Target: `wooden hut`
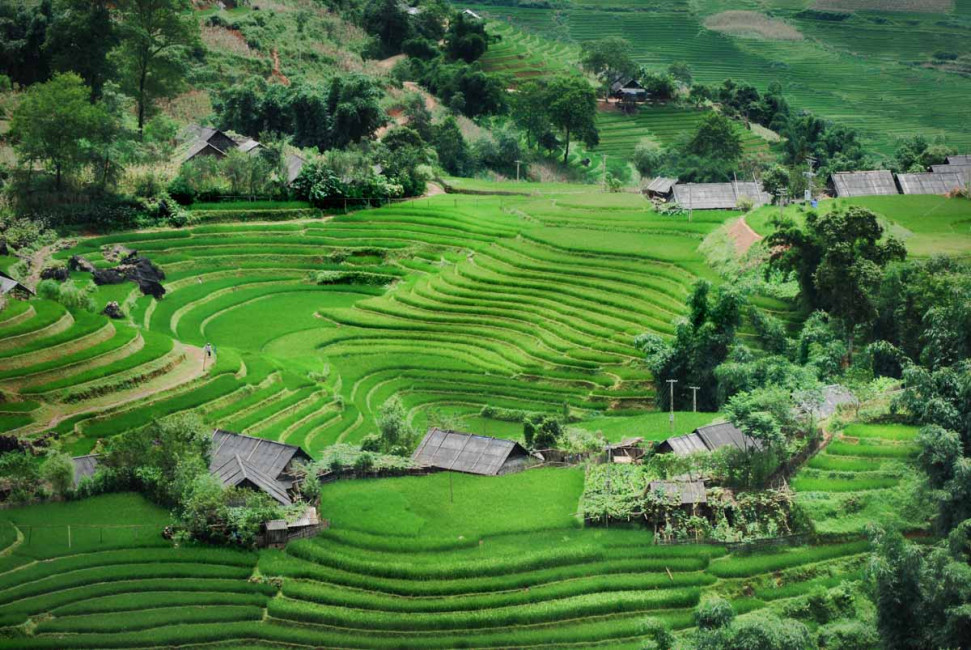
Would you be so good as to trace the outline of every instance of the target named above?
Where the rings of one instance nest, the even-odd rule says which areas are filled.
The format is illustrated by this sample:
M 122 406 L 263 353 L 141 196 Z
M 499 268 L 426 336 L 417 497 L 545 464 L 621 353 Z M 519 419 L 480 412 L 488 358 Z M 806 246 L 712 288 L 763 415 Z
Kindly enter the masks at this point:
M 35 295 L 33 291 L 25 285 L 5 273 L 0 272 L 0 296 L 9 296 L 20 299 L 26 300 Z
M 648 197 L 669 200 L 673 197 L 673 187 L 678 183 L 678 178 L 658 177 L 654 177 L 644 190 Z
M 937 173 L 926 173 L 898 174 L 897 179 L 903 194 L 908 195 L 927 195 L 936 194 L 943 195 L 965 187 L 967 180 L 963 174 L 952 172 L 939 172 Z
M 643 437 L 624 438 L 621 442 L 608 445 L 606 449 L 610 462 L 626 464 L 630 464 L 635 463 L 641 459 L 645 453 L 644 449 L 640 446 L 643 441 Z
M 695 453 L 706 452 L 711 452 L 724 447 L 732 447 L 743 450 L 761 449 L 761 443 L 745 434 L 730 422 L 725 422 L 701 427 L 688 434 L 667 439 L 658 445 L 657 453 L 673 453 L 680 456 L 687 456 Z
M 877 170 L 875 171 L 845 172 L 837 172 L 832 175 L 832 185 L 838 198 L 847 198 L 880 195 L 895 195 L 899 193 L 892 174 L 889 170 Z
M 216 429 L 212 435 L 212 450 L 209 469 L 226 487 L 240 487 L 262 491 L 284 505 L 289 505 L 293 502 L 292 493 L 297 489 L 296 468 L 297 463 L 310 463 L 311 457 L 299 447 Z
M 631 77 L 619 77 L 612 82 L 610 88 L 610 97 L 614 98 L 623 103 L 634 104 L 646 102 L 648 98 L 648 92 L 637 80 Z
M 316 508 L 308 506 L 298 519 L 291 521 L 281 519 L 266 521 L 262 527 L 262 534 L 258 541 L 260 547 L 282 548 L 290 541 L 315 536 L 322 528 L 326 528 L 330 522 L 320 520 Z
M 735 210 L 743 200 L 750 200 L 754 206 L 760 206 L 771 202 L 771 197 L 765 193 L 759 184 L 754 182 L 730 182 L 728 183 L 696 183 L 674 184 L 673 191 L 675 201 L 683 208 L 691 210 Z
M 489 476 L 501 475 L 523 470 L 532 463 L 533 457 L 529 452 L 515 441 L 453 431 L 431 428 L 425 436 L 411 458 L 419 465 L 453 471 Z

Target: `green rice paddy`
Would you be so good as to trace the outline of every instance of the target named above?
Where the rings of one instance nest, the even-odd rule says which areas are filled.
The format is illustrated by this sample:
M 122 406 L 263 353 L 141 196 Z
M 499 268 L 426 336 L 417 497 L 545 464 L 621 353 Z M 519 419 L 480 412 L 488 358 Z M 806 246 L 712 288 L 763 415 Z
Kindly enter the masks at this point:
M 639 648 L 643 643 L 641 621 L 651 615 L 678 631 L 694 626 L 693 609 L 707 593 L 755 593 L 733 599 L 738 613 L 781 607 L 820 586 L 830 586 L 836 571 L 852 580 L 868 543 L 855 542 L 732 557 L 722 547 L 702 545 L 654 546 L 650 532 L 639 528 L 584 529 L 575 515 L 584 477 L 580 469 L 545 469 L 497 478 L 462 475 L 421 477 L 341 482 L 324 486 L 321 505 L 332 525 L 316 538 L 290 543 L 285 550 L 250 553 L 221 548 L 173 547 L 158 534 L 169 516 L 132 493 L 0 512 L 0 544 L 7 549 L 0 561 L 0 634 L 0 648 L 89 648 L 203 644 L 362 648 L 518 647 L 554 644 Z

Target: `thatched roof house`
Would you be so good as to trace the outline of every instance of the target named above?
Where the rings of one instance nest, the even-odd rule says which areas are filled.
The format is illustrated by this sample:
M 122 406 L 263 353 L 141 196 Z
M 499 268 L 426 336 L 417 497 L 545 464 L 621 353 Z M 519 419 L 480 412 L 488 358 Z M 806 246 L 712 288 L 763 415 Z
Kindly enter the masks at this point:
M 670 438 L 658 445 L 657 453 L 673 453 L 680 456 L 685 456 L 701 452 L 711 452 L 726 446 L 730 446 L 742 450 L 761 449 L 761 443 L 757 440 L 746 435 L 730 422 L 724 422 L 697 428 L 694 432 L 684 435 Z
M 740 201 L 746 199 L 750 201 L 757 207 L 771 202 L 771 197 L 765 193 L 759 184 L 754 182 L 730 182 L 728 183 L 696 183 L 674 184 L 673 189 L 675 201 L 683 208 L 694 210 L 712 210 L 716 209 L 729 210 L 738 209 Z
M 530 463 L 532 457 L 526 449 L 514 441 L 439 429 L 431 427 L 411 458 L 420 465 L 453 471 L 490 476 L 501 475 L 522 470 Z
M 876 170 L 874 171 L 846 172 L 837 172 L 832 175 L 832 184 L 838 198 L 847 198 L 880 195 L 895 195 L 899 193 L 892 174 L 889 170 Z
M 216 429 L 212 435 L 212 448 L 209 469 L 226 487 L 244 487 L 265 492 L 283 505 L 289 505 L 293 502 L 290 493 L 295 483 L 294 469 L 298 462 L 308 463 L 312 459 L 300 447 Z
M 897 178 L 903 194 L 908 195 L 916 195 L 947 194 L 965 186 L 967 179 L 961 173 L 947 172 L 929 173 L 898 174 Z

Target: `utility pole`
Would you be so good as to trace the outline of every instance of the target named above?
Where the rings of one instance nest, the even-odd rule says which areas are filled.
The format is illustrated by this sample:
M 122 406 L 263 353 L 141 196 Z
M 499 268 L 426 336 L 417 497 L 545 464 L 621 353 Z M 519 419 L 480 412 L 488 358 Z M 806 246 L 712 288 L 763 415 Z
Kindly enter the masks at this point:
M 782 188 L 777 192 L 777 196 L 779 203 L 780 215 L 780 219 L 784 218 L 783 217 L 783 213 L 785 204 L 789 194 L 788 188 Z
M 688 219 L 689 223 L 692 221 L 693 213 L 692 188 L 693 184 L 688 182 L 688 192 L 689 214 Z
M 516 167 L 516 179 L 517 183 L 520 182 L 520 170 L 521 160 L 517 159 L 516 161 L 515 159 Z
M 697 412 L 697 391 L 701 388 L 696 386 L 689 386 L 688 388 L 692 390 L 693 398 L 693 412 Z
M 674 392 L 674 385 L 679 380 L 673 380 L 669 379 L 667 382 L 670 388 L 669 408 L 670 412 L 669 419 L 671 434 L 674 435 L 674 403 L 673 398 Z
M 813 197 L 813 179 L 816 175 L 813 168 L 816 161 L 815 157 L 810 154 L 805 158 L 808 165 L 808 171 L 803 174 L 807 179 L 808 185 L 805 196 L 805 201 L 810 202 Z
M 602 153 L 602 191 L 605 192 L 607 191 L 606 180 L 607 169 L 606 166 L 606 161 L 607 155 Z

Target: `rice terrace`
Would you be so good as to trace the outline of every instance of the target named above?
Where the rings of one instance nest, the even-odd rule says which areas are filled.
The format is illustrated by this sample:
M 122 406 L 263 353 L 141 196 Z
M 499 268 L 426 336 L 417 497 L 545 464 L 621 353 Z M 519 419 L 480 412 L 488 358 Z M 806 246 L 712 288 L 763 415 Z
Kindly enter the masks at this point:
M 427 0 L 14 0 L 0 4 L 0 648 L 627 648 L 641 650 L 917 650 L 971 646 L 971 2 L 894 0 L 505 0 L 494 2 Z

